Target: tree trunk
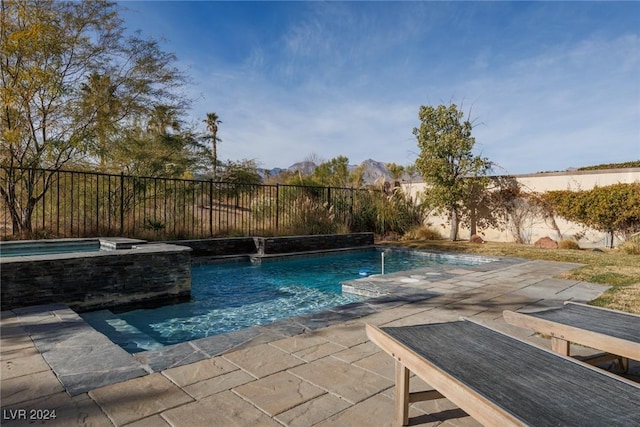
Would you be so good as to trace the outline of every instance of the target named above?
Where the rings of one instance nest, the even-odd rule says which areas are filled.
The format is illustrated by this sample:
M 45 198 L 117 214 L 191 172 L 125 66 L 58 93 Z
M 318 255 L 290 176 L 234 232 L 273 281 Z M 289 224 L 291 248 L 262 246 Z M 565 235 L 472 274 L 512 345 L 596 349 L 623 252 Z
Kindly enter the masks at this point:
M 547 216 L 548 224 L 555 230 L 558 241 L 562 239 L 562 235 L 561 231 L 556 222 L 553 214 L 551 214 Z
M 450 236 L 450 240 L 453 241 L 457 240 L 458 235 L 458 231 L 459 225 L 457 209 L 453 206 L 450 210 L 451 226 Z
M 38 199 L 31 197 L 27 202 L 22 212 L 22 218 L 21 225 L 22 229 L 21 232 L 25 235 L 29 235 L 33 231 L 32 226 L 32 221 L 33 213 L 35 209 Z
M 10 213 L 12 224 L 12 235 L 16 235 L 20 234 L 21 226 L 20 216 L 17 211 L 14 204 L 13 199 L 11 199 L 3 193 L 3 196 L 5 199 L 6 206 L 8 207 Z
M 50 183 L 50 179 L 54 172 L 48 172 L 48 176 L 45 177 L 43 169 L 38 176 L 35 169 L 24 170 L 13 168 L 8 168 L 6 178 L 0 185 L 0 194 L 4 200 L 9 210 L 12 222 L 13 230 L 13 234 L 28 237 L 32 230 L 32 217 L 38 201 L 42 199 L 48 190 Z M 35 190 L 38 179 L 43 182 L 40 192 Z M 22 191 L 18 190 L 20 181 L 22 184 Z
M 22 227 L 21 216 L 19 212 L 19 208 L 16 196 L 16 183 L 17 179 L 15 175 L 15 169 L 9 167 L 6 171 L 6 181 L 0 185 L 0 192 L 10 213 L 12 224 L 12 234 L 17 235 L 22 234 Z
M 477 229 L 476 220 L 477 216 L 476 215 L 476 208 L 472 207 L 470 211 L 470 237 L 471 237 L 477 234 Z

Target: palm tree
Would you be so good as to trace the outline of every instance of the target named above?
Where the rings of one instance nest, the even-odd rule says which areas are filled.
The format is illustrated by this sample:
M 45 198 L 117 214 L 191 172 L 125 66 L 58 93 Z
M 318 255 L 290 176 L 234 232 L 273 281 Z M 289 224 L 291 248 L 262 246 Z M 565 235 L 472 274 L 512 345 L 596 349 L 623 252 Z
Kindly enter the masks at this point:
M 207 127 L 211 134 L 212 147 L 213 169 L 213 179 L 215 180 L 217 176 L 217 165 L 218 161 L 217 156 L 217 144 L 220 140 L 217 136 L 218 128 L 218 124 L 222 123 L 218 116 L 215 112 L 207 113 L 207 117 L 204 121 L 207 125 Z
M 168 130 L 179 132 L 181 129 L 181 124 L 178 115 L 178 111 L 173 107 L 168 105 L 160 104 L 154 106 L 150 113 L 150 114 L 147 124 L 147 132 L 161 137 L 165 137 L 169 134 Z
M 99 159 L 101 172 L 106 170 L 106 157 L 112 147 L 110 147 L 110 138 L 116 131 L 118 118 L 119 118 L 121 106 L 117 93 L 117 86 L 113 83 L 108 75 L 104 75 L 94 72 L 88 76 L 87 82 L 81 84 L 81 92 L 82 96 L 81 103 L 84 112 L 88 113 L 92 119 L 95 141 L 94 150 Z

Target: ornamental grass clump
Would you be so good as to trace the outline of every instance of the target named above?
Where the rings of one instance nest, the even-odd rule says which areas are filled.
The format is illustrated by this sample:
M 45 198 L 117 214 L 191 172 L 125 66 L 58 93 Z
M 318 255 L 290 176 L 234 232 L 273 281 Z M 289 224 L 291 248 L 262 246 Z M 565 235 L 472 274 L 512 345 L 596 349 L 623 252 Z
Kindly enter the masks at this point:
M 415 240 L 442 240 L 443 238 L 437 229 L 430 226 L 416 226 L 407 231 L 400 239 L 404 241 Z
M 558 249 L 560 249 L 579 250 L 580 248 L 579 244 L 574 240 L 568 239 L 562 239 L 558 244 Z
M 619 246 L 619 249 L 623 252 L 629 255 L 640 255 L 640 235 L 635 235 L 635 236 L 626 241 Z

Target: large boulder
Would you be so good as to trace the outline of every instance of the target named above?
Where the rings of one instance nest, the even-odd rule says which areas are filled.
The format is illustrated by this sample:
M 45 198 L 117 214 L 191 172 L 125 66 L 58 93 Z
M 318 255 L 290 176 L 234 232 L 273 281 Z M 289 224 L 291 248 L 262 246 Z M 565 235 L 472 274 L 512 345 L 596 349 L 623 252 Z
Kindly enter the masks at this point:
M 485 243 L 485 242 L 481 236 L 477 234 L 475 234 L 470 237 L 470 242 L 473 243 L 478 243 L 480 244 Z
M 534 245 L 536 247 L 548 249 L 557 249 L 558 247 L 558 243 L 554 240 L 549 237 L 542 237 L 535 242 Z

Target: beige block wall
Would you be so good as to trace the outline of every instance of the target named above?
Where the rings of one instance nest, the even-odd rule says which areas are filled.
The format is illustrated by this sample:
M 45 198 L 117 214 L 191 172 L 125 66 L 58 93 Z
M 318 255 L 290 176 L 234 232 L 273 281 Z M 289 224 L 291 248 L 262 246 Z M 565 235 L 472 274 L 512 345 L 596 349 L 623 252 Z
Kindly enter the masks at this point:
M 515 175 L 514 178 L 524 187 L 525 191 L 541 193 L 554 190 L 588 190 L 596 186 L 605 186 L 620 183 L 629 183 L 640 182 L 640 168 L 631 168 L 629 169 L 616 169 L 597 171 L 583 171 L 548 173 L 525 175 Z M 548 236 L 555 240 L 561 238 L 572 238 L 577 235 L 581 235 L 579 242 L 582 247 L 598 247 L 605 246 L 605 233 L 601 230 L 585 229 L 582 225 L 556 218 L 556 223 L 563 236 L 558 236 L 553 227 L 542 218 L 531 218 L 524 228 L 526 238 L 531 244 L 542 237 Z M 508 242 L 514 241 L 513 235 L 509 232 L 496 229 L 478 230 L 485 240 Z M 450 227 L 446 216 L 430 216 L 427 221 L 439 230 L 445 237 L 449 235 Z M 418 200 L 427 187 L 423 182 L 403 183 L 403 189 Z M 470 235 L 470 230 L 460 227 L 459 239 L 468 239 Z M 616 237 L 613 244 L 621 243 Z

